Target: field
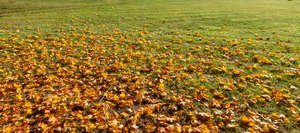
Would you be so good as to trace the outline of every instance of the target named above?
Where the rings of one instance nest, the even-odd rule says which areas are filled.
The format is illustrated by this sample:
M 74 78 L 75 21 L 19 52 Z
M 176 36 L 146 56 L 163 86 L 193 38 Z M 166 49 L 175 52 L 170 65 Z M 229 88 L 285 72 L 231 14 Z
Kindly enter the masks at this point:
M 110 0 L 0 0 L 0 132 L 204 132 L 299 132 L 300 128 L 300 24 L 300 1 L 294 0 Z

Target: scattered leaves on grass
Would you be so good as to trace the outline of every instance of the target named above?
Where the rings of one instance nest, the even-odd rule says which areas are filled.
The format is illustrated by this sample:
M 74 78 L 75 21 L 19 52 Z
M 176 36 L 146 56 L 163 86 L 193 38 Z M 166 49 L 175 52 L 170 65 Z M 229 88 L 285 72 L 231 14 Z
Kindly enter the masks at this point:
M 3 132 L 43 131 L 50 132 L 54 131 L 67 132 L 76 131 L 85 132 L 100 131 L 123 132 L 209 132 L 234 131 L 267 132 L 284 131 L 299 126 L 300 122 L 299 113 L 299 83 L 300 75 L 299 53 L 294 53 L 287 51 L 290 47 L 283 42 L 272 42 L 268 39 L 258 39 L 254 38 L 230 40 L 206 37 L 199 32 L 193 32 L 190 28 L 186 33 L 174 32 L 162 33 L 164 32 L 149 31 L 145 28 L 138 28 L 134 31 L 122 31 L 118 29 L 102 34 L 90 31 L 89 27 L 81 28 L 74 26 L 70 29 L 62 30 L 49 34 L 43 32 L 28 34 L 23 38 L 20 31 L 16 33 L 11 33 L 5 38 L 0 38 L 0 84 L 0 117 L 1 115 L 0 126 Z M 162 37 L 172 34 L 174 38 L 170 40 Z M 180 35 L 185 35 L 189 39 L 183 39 Z

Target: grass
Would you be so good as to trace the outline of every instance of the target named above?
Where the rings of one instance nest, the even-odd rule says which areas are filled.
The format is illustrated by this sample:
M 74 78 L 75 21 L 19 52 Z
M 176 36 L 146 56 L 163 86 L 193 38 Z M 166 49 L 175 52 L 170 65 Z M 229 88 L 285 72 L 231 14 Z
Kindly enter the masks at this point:
M 194 131 L 239 132 L 245 131 L 272 132 L 294 132 L 299 130 L 300 67 L 299 62 L 300 54 L 300 8 L 300 1 L 274 0 L 232 0 L 228 1 L 218 0 L 68 0 L 61 1 L 56 0 L 0 0 L 0 68 L 1 96 L 0 103 L 1 117 L 0 124 L 3 132 L 16 131 L 88 131 L 125 131 L 129 130 L 155 132 L 166 130 L 170 132 L 194 130 Z
M 81 25 L 81 20 L 96 25 L 106 25 L 105 29 L 108 30 L 114 27 L 123 29 L 139 27 L 146 23 L 152 22 L 158 25 L 162 24 L 162 30 L 168 30 L 172 27 L 175 30 L 183 30 L 188 27 L 202 31 L 206 36 L 215 37 L 244 38 L 251 37 L 256 34 L 262 37 L 270 37 L 277 36 L 281 39 L 299 41 L 299 27 L 298 22 L 300 17 L 299 13 L 300 11 L 298 7 L 300 2 L 296 1 L 276 0 L 266 0 L 262 1 L 258 0 L 251 1 L 241 0 L 222 1 L 218 0 L 206 1 L 194 1 L 196 0 L 184 1 L 177 0 L 173 1 L 160 1 L 162 0 L 150 1 L 146 0 L 140 1 L 135 1 L 129 0 L 121 1 L 113 0 L 115 1 L 94 0 L 82 1 L 78 0 L 58 2 L 54 0 L 47 2 L 40 0 L 34 0 L 25 2 L 19 1 L 15 1 L 16 6 L 21 2 L 28 6 L 19 6 L 20 12 L 13 13 L 14 9 L 6 11 L 2 15 L 3 17 L 1 22 L 5 25 L 5 23 L 16 25 L 20 28 L 28 26 L 37 27 L 44 27 L 50 30 L 53 24 L 70 24 L 73 18 L 80 22 L 73 22 Z

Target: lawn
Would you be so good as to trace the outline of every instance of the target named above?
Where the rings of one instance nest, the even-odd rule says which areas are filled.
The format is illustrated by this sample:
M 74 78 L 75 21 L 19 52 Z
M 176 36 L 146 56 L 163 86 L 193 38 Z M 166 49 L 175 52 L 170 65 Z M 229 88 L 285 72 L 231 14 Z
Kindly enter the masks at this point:
M 164 0 L 28 0 L 0 0 L 0 118 L 0 129 L 4 132 L 22 131 L 43 132 L 211 132 L 297 132 L 300 128 L 300 60 L 300 1 L 296 0 Z

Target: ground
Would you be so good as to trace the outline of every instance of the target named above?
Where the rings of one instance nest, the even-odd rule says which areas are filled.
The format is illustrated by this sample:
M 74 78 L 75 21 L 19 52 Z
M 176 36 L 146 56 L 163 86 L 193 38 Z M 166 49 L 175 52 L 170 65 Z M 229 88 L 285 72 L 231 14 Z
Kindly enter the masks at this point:
M 300 22 L 300 2 L 296 0 L 208 0 L 63 0 L 44 0 L 0 0 L 0 111 L 0 129 L 4 132 L 22 131 L 45 132 L 57 131 L 70 132 L 180 132 L 298 132 L 300 122 L 299 111 L 300 99 Z

